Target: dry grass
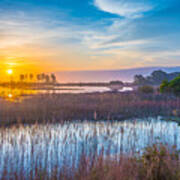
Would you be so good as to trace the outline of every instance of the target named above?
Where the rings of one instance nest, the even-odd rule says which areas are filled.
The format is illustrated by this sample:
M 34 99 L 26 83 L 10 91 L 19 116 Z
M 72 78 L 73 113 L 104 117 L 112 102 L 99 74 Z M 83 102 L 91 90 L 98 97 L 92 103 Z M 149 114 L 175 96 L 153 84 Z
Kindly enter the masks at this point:
M 152 118 L 152 119 L 128 121 L 120 122 L 85 122 L 81 123 L 73 122 L 61 124 L 29 125 L 22 125 L 9 127 L 0 129 L 0 179 L 78 179 L 88 179 L 86 180 L 103 179 L 108 180 L 121 178 L 122 179 L 146 179 L 151 180 L 151 175 L 161 177 L 154 180 L 164 179 L 162 177 L 178 177 L 179 163 L 179 155 L 175 149 L 166 147 L 162 145 L 152 146 L 152 144 L 158 144 L 161 142 L 170 146 L 176 145 L 179 137 L 178 132 L 179 129 L 176 123 L 171 123 Z M 148 146 L 152 147 L 145 150 L 143 149 Z
M 141 94 L 137 92 L 130 92 L 126 93 L 103 93 L 81 94 L 60 94 L 38 95 L 20 102 L 11 102 L 0 100 L 0 122 L 2 126 L 0 130 L 0 171 L 1 179 L 44 179 L 81 180 L 175 180 L 180 180 L 180 163 L 179 154 L 176 149 L 161 145 L 156 145 L 145 150 L 143 154 L 136 154 L 135 152 L 138 135 L 136 131 L 136 120 L 132 125 L 128 125 L 124 128 L 117 129 L 118 126 L 111 126 L 111 120 L 120 120 L 132 117 L 145 117 L 162 115 L 163 116 L 171 116 L 174 111 L 180 108 L 180 99 L 172 95 L 150 94 Z M 94 129 L 86 134 L 83 134 L 86 127 L 82 128 L 77 125 L 72 123 L 68 123 L 67 127 L 65 122 L 73 121 L 79 120 L 110 120 L 108 126 L 102 125 L 98 132 L 96 124 Z M 124 153 L 123 145 L 117 146 L 119 142 L 123 142 L 125 138 L 128 142 L 127 146 L 131 148 L 131 153 Z M 99 151 L 98 145 L 98 133 L 105 132 L 103 144 Z M 152 126 L 150 132 L 147 136 L 150 139 L 155 139 L 153 133 L 154 127 Z M 160 134 L 167 133 L 168 127 L 162 127 Z M 4 129 L 4 125 L 12 125 L 17 123 L 19 127 L 13 126 Z M 112 147 L 112 140 L 117 138 L 117 142 Z M 74 149 L 68 148 L 68 144 L 72 144 Z M 177 142 L 176 134 L 174 134 L 174 143 Z M 106 141 L 109 142 L 108 147 L 103 145 Z M 120 131 L 121 134 L 118 139 L 116 136 Z M 112 156 L 112 148 L 116 154 Z M 51 123 L 58 123 L 54 127 Z M 38 123 L 44 123 L 44 125 L 38 125 Z M 62 127 L 61 132 L 58 126 Z M 128 131 L 127 136 L 123 135 Z M 34 124 L 28 126 L 25 124 Z M 150 144 L 155 141 L 151 140 Z M 50 129 L 52 125 L 54 129 Z M 75 156 L 71 155 L 75 152 Z
M 37 179 L 57 180 L 61 179 L 62 180 L 180 180 L 180 163 L 179 154 L 175 148 L 169 148 L 161 144 L 158 145 L 155 145 L 146 149 L 142 155 L 137 157 L 133 156 L 133 157 L 124 156 L 124 155 L 117 158 L 108 157 L 104 158 L 103 154 L 94 156 L 93 158 L 90 156 L 82 156 L 78 168 L 69 168 L 68 166 L 64 166 L 61 170 L 61 172 L 58 172 L 56 167 L 49 177 L 47 170 L 46 171 L 36 169 L 34 173 L 30 171 L 28 179 L 32 179 L 39 180 Z M 2 175 L 2 179 L 27 179 L 27 178 L 22 171 L 18 174 L 15 173 L 10 175 L 5 170 Z
M 128 92 L 126 93 L 103 93 L 81 94 L 54 94 L 38 95 L 31 98 L 18 103 L 19 102 L 14 103 L 0 100 L 0 118 L 1 124 L 8 125 L 20 122 L 29 124 L 37 122 L 40 123 L 55 122 L 59 122 L 73 120 L 119 120 L 126 119 L 132 117 L 144 117 L 161 115 L 164 116 L 171 116 L 173 111 L 180 108 L 180 99 L 172 95 L 150 94 L 145 94 L 134 92 Z

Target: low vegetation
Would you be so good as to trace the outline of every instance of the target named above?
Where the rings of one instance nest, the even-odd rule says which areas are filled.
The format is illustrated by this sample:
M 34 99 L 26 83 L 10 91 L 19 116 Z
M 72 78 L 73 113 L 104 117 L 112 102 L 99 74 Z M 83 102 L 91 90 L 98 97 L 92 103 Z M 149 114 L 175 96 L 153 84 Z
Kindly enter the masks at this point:
M 115 93 L 110 92 L 102 93 L 66 94 L 58 94 L 54 93 L 48 94 L 38 94 L 31 97 L 25 98 L 20 102 L 16 101 L 12 102 L 0 99 L 0 124 L 2 127 L 0 131 L 0 160 L 0 179 L 41 179 L 54 180 L 58 179 L 67 180 L 145 180 L 180 180 L 180 162 L 179 153 L 175 146 L 170 148 L 168 145 L 157 144 L 149 147 L 157 138 L 153 133 L 154 127 L 149 125 L 150 133 L 144 134 L 148 139 L 148 149 L 136 151 L 136 146 L 138 131 L 136 131 L 136 119 L 130 126 L 126 124 L 126 128 L 115 129 L 111 124 L 113 120 L 121 120 L 140 117 L 141 118 L 148 117 L 165 116 L 170 120 L 174 115 L 177 123 L 179 121 L 180 113 L 180 98 L 177 94 L 179 86 L 179 80 L 177 77 L 175 80 L 163 82 L 160 88 L 160 92 L 155 91 L 153 86 L 147 85 L 143 85 L 136 91 L 131 92 Z M 92 130 L 85 134 L 83 134 L 86 129 L 77 124 L 80 121 L 87 122 L 83 120 L 89 120 L 95 124 Z M 99 120 L 108 121 L 109 125 L 100 124 L 100 130 L 95 122 L 99 122 Z M 127 147 L 123 147 L 124 138 L 128 139 L 126 145 L 131 148 L 131 152 L 127 152 Z M 172 144 L 177 144 L 177 134 L 174 132 L 174 139 Z M 163 134 L 166 128 L 160 126 L 160 134 Z M 100 133 L 103 143 L 98 143 L 98 137 Z M 91 125 L 85 127 L 91 129 Z M 166 140 L 166 135 L 162 137 Z M 174 130 L 178 128 L 174 126 Z M 121 135 L 117 136 L 118 132 Z M 115 138 L 115 143 L 112 142 Z
M 173 115 L 173 111 L 180 109 L 180 98 L 172 94 L 147 93 L 133 92 L 127 92 L 123 93 L 101 93 L 79 94 L 46 94 L 36 95 L 31 98 L 24 99 L 22 102 L 9 102 L 2 99 L 0 101 L 0 125 L 10 125 L 16 123 L 29 123 L 27 124 L 37 123 L 60 122 L 74 120 L 121 120 L 133 117 L 137 117 L 162 116 L 169 116 Z
M 42 170 L 38 169 L 34 172 L 30 170 L 28 177 L 29 179 L 33 179 L 60 180 L 58 179 L 65 180 L 180 180 L 180 161 L 179 154 L 175 148 L 170 148 L 164 145 L 160 144 L 159 145 L 155 145 L 146 149 L 142 155 L 135 156 L 135 155 L 132 156 L 122 155 L 116 158 L 108 157 L 104 158 L 103 154 L 92 156 L 87 156 L 83 155 L 81 156 L 79 165 L 77 168 L 74 164 L 74 168 L 70 167 L 66 165 L 62 168 L 60 172 L 58 171 L 58 167 L 53 170 L 50 176 L 47 170 Z M 27 176 L 19 168 L 16 173 L 12 174 L 8 174 L 8 170 L 3 171 L 0 178 L 5 179 L 12 177 L 9 179 L 27 179 Z
M 178 152 L 174 149 L 169 150 L 168 148 L 162 145 L 155 145 L 146 149 L 142 156 L 136 158 L 134 157 L 122 157 L 118 160 L 114 160 L 108 159 L 104 160 L 102 157 L 98 157 L 96 161 L 92 165 L 85 163 L 85 165 L 81 165 L 79 170 L 75 174 L 75 179 L 80 180 L 86 179 L 89 180 L 103 180 L 101 179 L 108 180 L 120 180 L 118 179 L 127 180 L 179 180 L 180 176 L 179 169 L 180 171 L 180 165 L 179 156 Z M 89 162 L 87 157 L 86 162 Z M 72 179 L 74 178 L 69 178 Z
M 145 86 L 140 86 L 138 90 L 139 92 L 149 94 L 154 93 L 154 89 L 153 86 L 147 85 L 143 85 Z
M 160 87 L 160 92 L 163 93 L 174 93 L 174 94 L 179 96 L 180 94 L 180 76 L 177 77 L 171 81 L 169 82 L 166 80 L 163 81 Z

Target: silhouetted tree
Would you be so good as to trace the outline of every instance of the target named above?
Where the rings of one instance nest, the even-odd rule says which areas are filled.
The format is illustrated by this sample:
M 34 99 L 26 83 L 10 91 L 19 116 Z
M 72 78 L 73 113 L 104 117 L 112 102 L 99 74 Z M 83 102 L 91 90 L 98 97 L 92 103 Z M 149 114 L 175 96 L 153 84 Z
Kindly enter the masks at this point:
M 28 80 L 28 74 L 25 74 L 25 80 Z
M 113 85 L 123 85 L 125 84 L 121 81 L 110 81 L 110 84 Z
M 36 79 L 38 80 L 36 81 L 41 81 L 41 74 L 37 74 Z
M 31 81 L 33 80 L 34 76 L 33 74 L 30 74 L 29 77 Z
M 41 75 L 43 80 L 46 76 L 46 75 L 47 74 L 43 73 Z
M 45 79 L 46 83 L 49 83 L 50 82 L 50 78 L 49 75 L 45 75 Z
M 167 79 L 168 78 L 168 74 L 167 73 L 160 70 L 159 70 L 152 72 L 152 73 L 150 77 L 151 80 L 153 84 L 161 84 L 162 82 L 163 81 Z
M 138 85 L 145 85 L 147 82 L 146 78 L 145 78 L 141 75 L 135 75 L 134 78 L 134 83 Z
M 134 78 L 134 83 L 138 85 L 159 85 L 165 80 L 171 81 L 172 80 L 180 75 L 180 73 L 179 72 L 171 73 L 167 73 L 161 70 L 156 70 L 158 71 L 153 71 L 150 76 L 144 77 L 141 75 L 136 75 Z
M 53 83 L 56 83 L 56 78 L 55 74 L 51 74 L 51 78 Z
M 20 81 L 24 81 L 25 77 L 24 74 L 20 74 Z

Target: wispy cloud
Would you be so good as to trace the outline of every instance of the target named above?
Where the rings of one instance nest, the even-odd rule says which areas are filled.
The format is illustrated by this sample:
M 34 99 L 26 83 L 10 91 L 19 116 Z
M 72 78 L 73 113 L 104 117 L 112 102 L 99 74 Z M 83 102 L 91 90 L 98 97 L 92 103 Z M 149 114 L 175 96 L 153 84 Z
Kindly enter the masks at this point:
M 133 18 L 140 17 L 143 13 L 153 9 L 153 5 L 149 3 L 146 3 L 149 1 L 139 0 L 125 0 L 127 1 L 121 0 L 94 0 L 94 5 L 101 10 L 109 13 L 116 14 L 120 16 L 129 17 Z
M 40 10 L 34 14 L 23 10 L 7 11 L 0 12 L 0 55 L 1 61 L 7 61 L 7 63 L 11 63 L 16 60 L 34 63 L 40 62 L 44 65 L 45 63 L 49 67 L 63 69 L 94 69 L 108 69 L 146 65 L 151 64 L 163 64 L 163 59 L 177 64 L 179 55 L 180 41 L 178 41 L 180 25 L 177 20 L 167 14 L 168 18 L 164 17 L 166 14 L 162 16 L 154 14 L 152 16 L 144 15 L 146 12 L 151 11 L 161 2 L 170 1 L 168 0 L 136 0 L 95 0 L 94 5 L 99 8 L 94 8 L 95 14 L 100 13 L 107 14 L 103 11 L 117 15 L 119 16 L 102 17 L 94 21 L 87 19 L 82 23 L 82 17 L 73 17 L 72 15 L 64 14 L 59 15 L 59 11 L 50 11 L 46 8 L 47 14 L 44 9 L 42 14 Z

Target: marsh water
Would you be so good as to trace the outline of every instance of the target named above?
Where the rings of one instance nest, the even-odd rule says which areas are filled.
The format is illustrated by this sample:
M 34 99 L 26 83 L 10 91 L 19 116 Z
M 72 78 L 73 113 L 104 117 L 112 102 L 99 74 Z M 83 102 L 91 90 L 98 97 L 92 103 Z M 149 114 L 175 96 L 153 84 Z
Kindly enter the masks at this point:
M 164 143 L 170 145 L 176 145 L 179 150 L 180 148 L 180 128 L 176 122 L 168 122 L 159 117 L 157 118 L 135 119 L 131 119 L 124 121 L 119 121 L 107 122 L 101 121 L 97 122 L 91 121 L 85 121 L 81 122 L 79 121 L 60 124 L 32 125 L 18 127 L 0 128 L 0 177 L 4 171 L 7 173 L 7 178 L 11 178 L 14 173 L 19 174 L 23 173 L 27 180 L 31 172 L 31 176 L 38 169 L 47 171 L 50 175 L 53 169 L 57 168 L 59 172 L 63 166 L 71 167 L 72 165 L 77 166 L 82 155 L 88 155 L 99 154 L 103 152 L 104 156 L 110 155 L 110 156 L 114 157 L 124 153 L 130 155 L 136 153 L 141 153 L 145 147 L 149 146 L 155 143 Z
M 52 93 L 59 94 L 65 94 L 69 93 L 73 94 L 82 93 L 87 93 L 104 92 L 109 92 L 111 91 L 110 88 L 106 87 L 87 86 L 61 86 L 63 87 L 58 88 L 60 87 L 49 89 L 44 89 L 46 90 L 41 89 L 37 90 L 38 89 L 26 89 L 10 88 L 0 87 L 0 97 L 9 101 L 20 101 L 24 99 L 24 98 L 31 97 L 37 94 L 54 94 Z M 120 92 L 131 91 L 134 90 L 130 87 L 122 87 L 119 91 Z

